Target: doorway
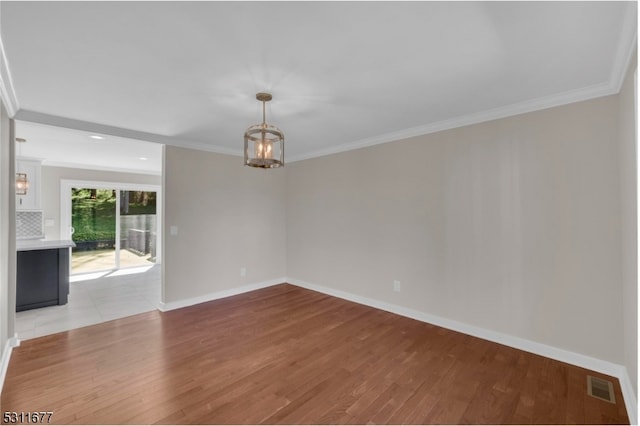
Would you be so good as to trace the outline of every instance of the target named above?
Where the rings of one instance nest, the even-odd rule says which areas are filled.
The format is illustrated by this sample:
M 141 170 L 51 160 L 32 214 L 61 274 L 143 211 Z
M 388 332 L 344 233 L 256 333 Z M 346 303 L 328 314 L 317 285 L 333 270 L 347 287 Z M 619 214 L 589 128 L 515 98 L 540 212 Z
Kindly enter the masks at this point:
M 61 184 L 61 237 L 73 240 L 76 246 L 72 251 L 70 262 L 70 270 L 73 275 L 116 270 L 133 267 L 150 267 L 160 262 L 160 213 L 159 208 L 161 195 L 159 187 L 152 185 L 130 184 L 107 182 L 84 182 L 63 180 Z

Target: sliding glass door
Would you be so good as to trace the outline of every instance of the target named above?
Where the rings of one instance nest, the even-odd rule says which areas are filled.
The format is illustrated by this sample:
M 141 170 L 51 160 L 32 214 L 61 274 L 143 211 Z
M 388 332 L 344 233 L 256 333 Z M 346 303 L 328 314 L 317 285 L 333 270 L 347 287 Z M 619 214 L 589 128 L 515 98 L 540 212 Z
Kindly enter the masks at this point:
M 105 271 L 131 267 L 151 266 L 159 260 L 159 218 L 157 206 L 159 205 L 159 188 L 151 185 L 113 184 L 93 182 L 62 181 L 61 216 L 61 237 L 69 236 L 76 245 L 72 250 L 71 263 L 71 273 L 75 274 Z

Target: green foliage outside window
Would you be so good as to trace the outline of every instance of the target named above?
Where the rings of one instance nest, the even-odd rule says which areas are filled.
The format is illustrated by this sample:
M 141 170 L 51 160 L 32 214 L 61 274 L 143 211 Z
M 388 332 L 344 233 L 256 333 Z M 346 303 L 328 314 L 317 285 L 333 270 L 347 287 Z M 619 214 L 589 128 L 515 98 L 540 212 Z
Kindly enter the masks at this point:
M 115 190 L 80 188 L 72 188 L 72 225 L 74 229 L 73 240 L 77 242 L 115 240 L 116 234 L 115 230 L 116 218 L 116 194 Z M 121 199 L 121 206 L 120 211 L 122 215 L 156 214 L 156 192 L 132 191 L 123 191 Z

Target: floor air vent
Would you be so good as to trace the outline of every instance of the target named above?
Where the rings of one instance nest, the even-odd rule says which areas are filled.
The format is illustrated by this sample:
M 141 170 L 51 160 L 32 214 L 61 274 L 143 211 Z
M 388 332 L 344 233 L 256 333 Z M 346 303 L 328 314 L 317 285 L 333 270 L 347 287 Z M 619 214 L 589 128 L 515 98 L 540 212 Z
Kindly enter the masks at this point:
M 588 394 L 594 397 L 611 403 L 615 403 L 615 399 L 612 382 L 602 379 L 591 376 L 587 376 L 587 382 Z

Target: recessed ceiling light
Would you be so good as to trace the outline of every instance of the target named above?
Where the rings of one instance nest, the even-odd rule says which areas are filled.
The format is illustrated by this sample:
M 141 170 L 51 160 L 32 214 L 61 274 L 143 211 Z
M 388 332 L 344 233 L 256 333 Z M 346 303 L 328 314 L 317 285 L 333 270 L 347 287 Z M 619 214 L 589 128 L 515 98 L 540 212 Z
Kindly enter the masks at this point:
M 139 159 L 145 161 L 149 159 L 146 157 L 139 157 Z
M 90 138 L 97 140 L 104 140 L 105 138 L 103 136 L 95 135 L 90 135 Z

